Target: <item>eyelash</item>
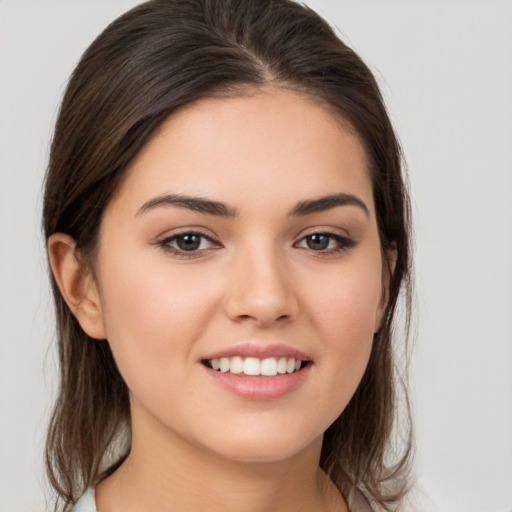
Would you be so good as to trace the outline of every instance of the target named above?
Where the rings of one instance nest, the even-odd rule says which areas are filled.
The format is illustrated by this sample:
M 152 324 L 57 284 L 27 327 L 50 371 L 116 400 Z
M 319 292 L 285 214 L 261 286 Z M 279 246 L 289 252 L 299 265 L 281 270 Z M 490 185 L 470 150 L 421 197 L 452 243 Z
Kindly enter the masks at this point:
M 356 241 L 348 237 L 344 236 L 334 233 L 322 231 L 318 231 L 309 234 L 301 238 L 294 246 L 298 246 L 299 243 L 307 240 L 314 236 L 323 236 L 329 238 L 329 245 L 333 240 L 337 246 L 324 250 L 315 250 L 308 247 L 303 248 L 313 251 L 316 255 L 321 256 L 325 255 L 326 256 L 338 254 L 353 248 L 357 245 Z
M 157 245 L 164 251 L 183 258 L 197 258 L 201 256 L 206 252 L 222 247 L 222 245 L 203 233 L 194 231 L 185 231 L 165 238 L 157 242 Z M 299 249 L 298 245 L 302 242 L 307 243 L 307 240 L 314 236 L 326 236 L 329 240 L 329 246 L 333 240 L 337 246 L 326 249 L 316 250 L 306 247 L 301 248 L 311 251 L 317 256 L 324 256 L 335 255 L 348 250 L 356 246 L 357 242 L 351 238 L 334 233 L 321 231 L 314 232 L 302 237 L 298 242 L 293 245 Z M 189 251 L 181 249 L 172 245 L 174 242 L 189 236 L 194 236 L 201 239 L 200 246 L 204 239 L 208 241 L 214 246 L 204 249 L 197 249 Z
M 201 232 L 191 231 L 184 231 L 186 232 L 177 233 L 171 236 L 165 238 L 157 242 L 157 245 L 162 248 L 165 252 L 185 258 L 196 258 L 213 249 L 221 247 L 221 244 L 216 242 L 210 237 Z M 201 239 L 200 244 L 205 240 L 211 242 L 213 246 L 218 246 L 205 249 L 198 249 L 191 251 L 187 251 L 171 245 L 174 241 L 175 242 L 188 236 L 194 236 Z

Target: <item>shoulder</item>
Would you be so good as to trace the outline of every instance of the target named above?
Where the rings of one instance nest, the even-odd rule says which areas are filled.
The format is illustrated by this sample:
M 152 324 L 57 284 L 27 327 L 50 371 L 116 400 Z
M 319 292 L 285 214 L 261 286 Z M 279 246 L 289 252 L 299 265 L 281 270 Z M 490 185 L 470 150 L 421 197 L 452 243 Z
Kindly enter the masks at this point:
M 96 512 L 95 495 L 95 490 L 91 486 L 87 491 L 70 510 L 69 512 Z

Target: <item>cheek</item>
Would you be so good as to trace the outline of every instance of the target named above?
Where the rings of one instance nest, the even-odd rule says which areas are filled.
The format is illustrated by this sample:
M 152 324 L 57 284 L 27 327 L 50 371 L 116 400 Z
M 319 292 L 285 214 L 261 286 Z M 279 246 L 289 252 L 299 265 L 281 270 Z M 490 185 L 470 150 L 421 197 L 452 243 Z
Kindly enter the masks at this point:
M 124 269 L 114 264 L 113 259 L 105 258 L 102 269 L 101 284 L 102 305 L 108 340 L 119 368 L 125 379 L 129 384 L 131 374 L 138 376 L 146 368 L 157 377 L 167 375 L 172 366 L 173 372 L 181 372 L 195 342 L 201 334 L 205 325 L 214 312 L 216 292 L 215 283 L 205 284 L 205 277 L 198 272 L 191 274 L 162 263 L 158 265 L 136 258 L 131 261 L 125 257 Z
M 332 419 L 336 417 L 347 404 L 357 387 L 366 368 L 371 352 L 376 322 L 378 322 L 380 308 L 382 301 L 382 288 L 380 260 L 373 260 L 373 265 L 365 264 L 347 266 L 347 272 L 340 268 L 329 275 L 325 275 L 308 299 L 310 315 L 309 320 L 324 342 L 320 345 L 323 368 L 327 371 L 323 374 L 330 377 L 325 382 L 327 394 L 339 406 Z
M 376 322 L 379 316 L 382 304 L 382 272 L 379 259 L 367 265 L 363 262 L 357 265 L 348 265 L 344 268 L 334 269 L 333 273 L 326 273 L 320 282 L 317 281 L 316 285 L 309 297 L 310 308 L 314 311 L 313 318 L 317 319 L 319 328 L 324 331 L 326 339 L 335 339 L 346 340 L 347 345 L 352 340 L 357 346 L 357 340 L 364 340 L 373 337 Z

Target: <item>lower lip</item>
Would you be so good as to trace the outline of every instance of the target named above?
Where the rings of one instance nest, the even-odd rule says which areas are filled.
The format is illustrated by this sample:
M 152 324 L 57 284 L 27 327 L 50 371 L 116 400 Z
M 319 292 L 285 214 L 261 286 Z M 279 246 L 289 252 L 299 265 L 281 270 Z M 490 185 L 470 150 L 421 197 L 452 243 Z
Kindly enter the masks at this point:
M 311 366 L 311 363 L 298 371 L 290 374 L 284 374 L 273 377 L 253 376 L 246 376 L 242 374 L 233 374 L 229 372 L 220 372 L 203 366 L 209 375 L 217 384 L 240 397 L 249 400 L 272 400 L 280 398 L 294 391 L 302 384 L 309 374 Z

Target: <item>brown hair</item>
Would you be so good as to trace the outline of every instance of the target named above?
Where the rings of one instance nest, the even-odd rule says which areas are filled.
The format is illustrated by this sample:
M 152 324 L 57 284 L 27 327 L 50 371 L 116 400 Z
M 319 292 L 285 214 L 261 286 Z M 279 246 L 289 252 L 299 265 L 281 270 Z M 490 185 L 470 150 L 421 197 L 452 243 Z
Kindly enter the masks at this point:
M 327 23 L 313 11 L 290 0 L 153 0 L 136 7 L 113 22 L 88 48 L 74 71 L 66 91 L 55 128 L 45 186 L 43 221 L 46 239 L 58 231 L 72 236 L 85 262 L 96 246 L 102 216 L 128 164 L 156 129 L 175 109 L 220 92 L 234 96 L 240 88 L 270 85 L 297 90 L 314 97 L 351 124 L 361 138 L 368 153 L 382 252 L 394 245 L 397 250 L 396 266 L 390 276 L 389 298 L 382 325 L 374 339 L 370 361 L 358 389 L 346 409 L 325 433 L 320 464 L 343 494 L 356 485 L 371 501 L 390 511 L 407 490 L 407 467 L 411 454 L 410 420 L 404 427 L 405 439 L 401 451 L 390 442 L 397 414 L 396 380 L 392 342 L 393 318 L 400 293 L 404 293 L 407 312 L 411 298 L 409 205 L 403 178 L 400 149 L 373 75 L 360 58 L 337 37 Z M 111 450 L 117 441 L 129 435 L 130 412 L 127 387 L 118 371 L 107 341 L 91 339 L 86 335 L 64 301 L 52 276 L 56 313 L 61 385 L 47 436 L 46 461 L 49 479 L 65 509 L 89 487 L 115 470 L 127 456 L 127 451 L 112 455 Z M 410 417 L 406 399 L 406 420 Z M 106 455 L 111 456 L 105 470 Z

